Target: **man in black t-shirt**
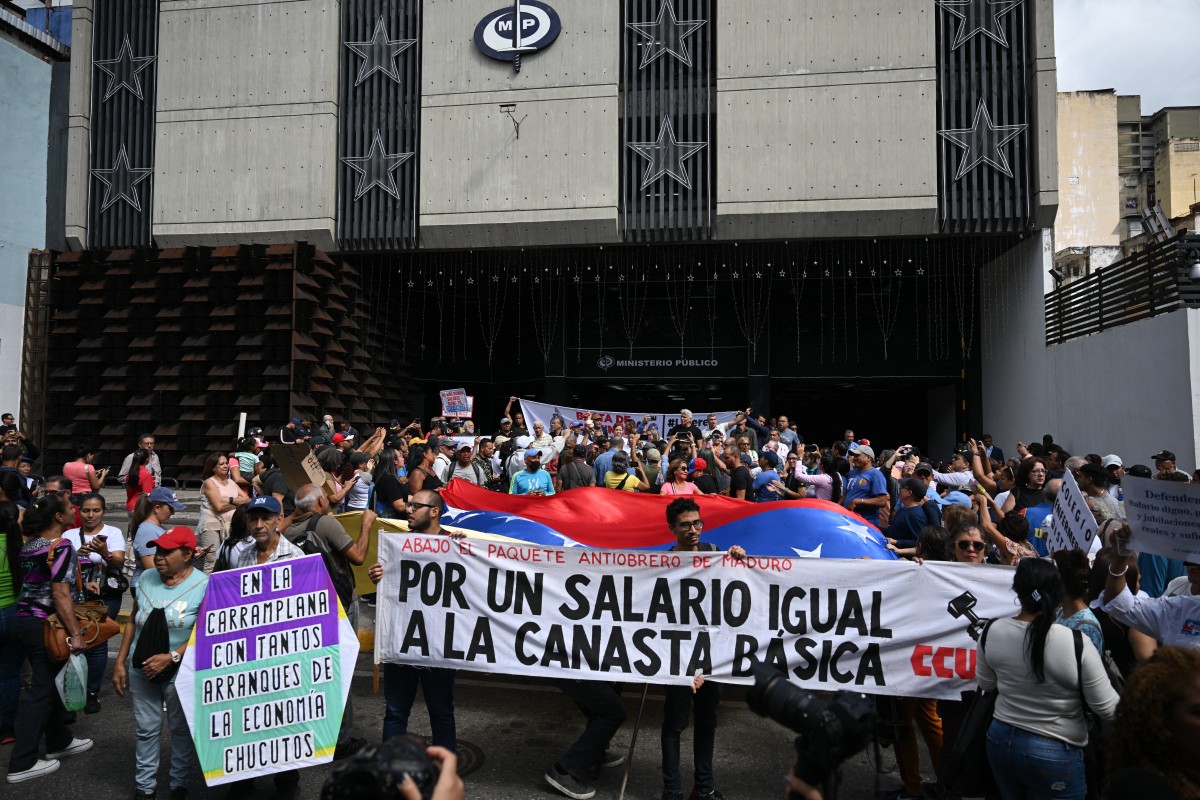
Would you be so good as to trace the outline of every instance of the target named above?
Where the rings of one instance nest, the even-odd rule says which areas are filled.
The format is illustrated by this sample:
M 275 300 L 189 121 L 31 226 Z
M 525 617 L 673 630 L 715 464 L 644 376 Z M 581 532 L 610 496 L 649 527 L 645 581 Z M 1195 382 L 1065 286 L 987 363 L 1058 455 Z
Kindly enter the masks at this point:
M 704 435 L 700 428 L 694 424 L 692 414 L 689 409 L 682 409 L 680 413 L 680 423 L 672 427 L 668 432 L 668 438 L 682 434 L 687 434 L 691 439 L 693 444 L 697 444 L 703 440 Z
M 728 496 L 748 501 L 753 482 L 748 468 L 741 462 L 741 457 L 736 448 L 726 448 L 724 455 L 725 461 L 730 477 L 730 483 L 728 491 Z
M 280 501 L 285 515 L 291 515 L 295 508 L 294 492 L 289 488 L 287 483 L 278 467 L 272 467 L 262 474 L 261 479 L 264 494 L 270 494 Z

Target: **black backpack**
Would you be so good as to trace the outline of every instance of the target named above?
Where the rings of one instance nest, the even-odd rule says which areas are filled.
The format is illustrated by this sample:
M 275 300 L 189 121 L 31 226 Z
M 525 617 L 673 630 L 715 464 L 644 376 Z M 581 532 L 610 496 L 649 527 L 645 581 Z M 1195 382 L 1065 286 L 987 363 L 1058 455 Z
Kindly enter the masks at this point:
M 354 592 L 354 581 L 352 575 L 347 571 L 342 569 L 330 550 L 324 538 L 319 536 L 315 532 L 315 528 L 321 519 L 320 515 L 314 514 L 308 521 L 302 536 L 292 542 L 307 555 L 321 554 L 327 572 L 333 583 L 336 593 L 344 608 L 348 610 L 352 601 Z

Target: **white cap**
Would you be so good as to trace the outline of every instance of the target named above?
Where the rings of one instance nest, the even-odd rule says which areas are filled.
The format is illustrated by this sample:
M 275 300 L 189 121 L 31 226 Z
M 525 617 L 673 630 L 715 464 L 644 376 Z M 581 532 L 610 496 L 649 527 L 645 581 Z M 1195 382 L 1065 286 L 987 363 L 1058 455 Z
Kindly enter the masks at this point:
M 1123 463 L 1120 457 L 1114 454 L 1110 454 L 1103 457 L 1102 462 L 1102 467 L 1107 468 L 1113 466 L 1122 467 Z

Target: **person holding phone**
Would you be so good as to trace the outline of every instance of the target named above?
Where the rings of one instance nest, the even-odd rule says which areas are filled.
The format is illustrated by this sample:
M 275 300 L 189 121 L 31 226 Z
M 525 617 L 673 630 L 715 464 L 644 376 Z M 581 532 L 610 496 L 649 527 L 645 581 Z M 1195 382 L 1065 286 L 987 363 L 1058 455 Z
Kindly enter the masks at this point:
M 125 539 L 121 530 L 103 522 L 107 504 L 100 493 L 90 493 L 83 496 L 80 504 L 81 526 L 64 531 L 63 537 L 76 548 L 83 573 L 85 593 L 88 600 L 100 599 L 105 605 L 110 619 L 116 619 L 121 609 L 121 593 L 108 590 L 108 572 L 123 569 L 125 552 Z M 108 642 L 103 642 L 85 651 L 88 668 L 87 703 L 84 709 L 85 714 L 94 714 L 101 710 L 98 698 L 108 660 Z

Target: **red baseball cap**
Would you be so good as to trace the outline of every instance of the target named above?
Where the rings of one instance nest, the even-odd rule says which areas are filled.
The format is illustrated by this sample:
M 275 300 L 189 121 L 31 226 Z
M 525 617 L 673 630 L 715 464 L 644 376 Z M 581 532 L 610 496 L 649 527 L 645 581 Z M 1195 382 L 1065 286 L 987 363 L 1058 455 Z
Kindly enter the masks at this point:
M 177 526 L 168 530 L 156 539 L 147 543 L 150 546 L 166 550 L 172 550 L 185 547 L 193 550 L 197 549 L 197 539 L 195 533 L 187 526 Z
M 341 433 L 335 433 L 331 438 L 332 443 L 335 444 L 341 443 L 346 437 Z
M 697 457 L 691 460 L 689 467 L 689 472 L 703 472 L 707 467 L 707 463 L 705 459 Z

